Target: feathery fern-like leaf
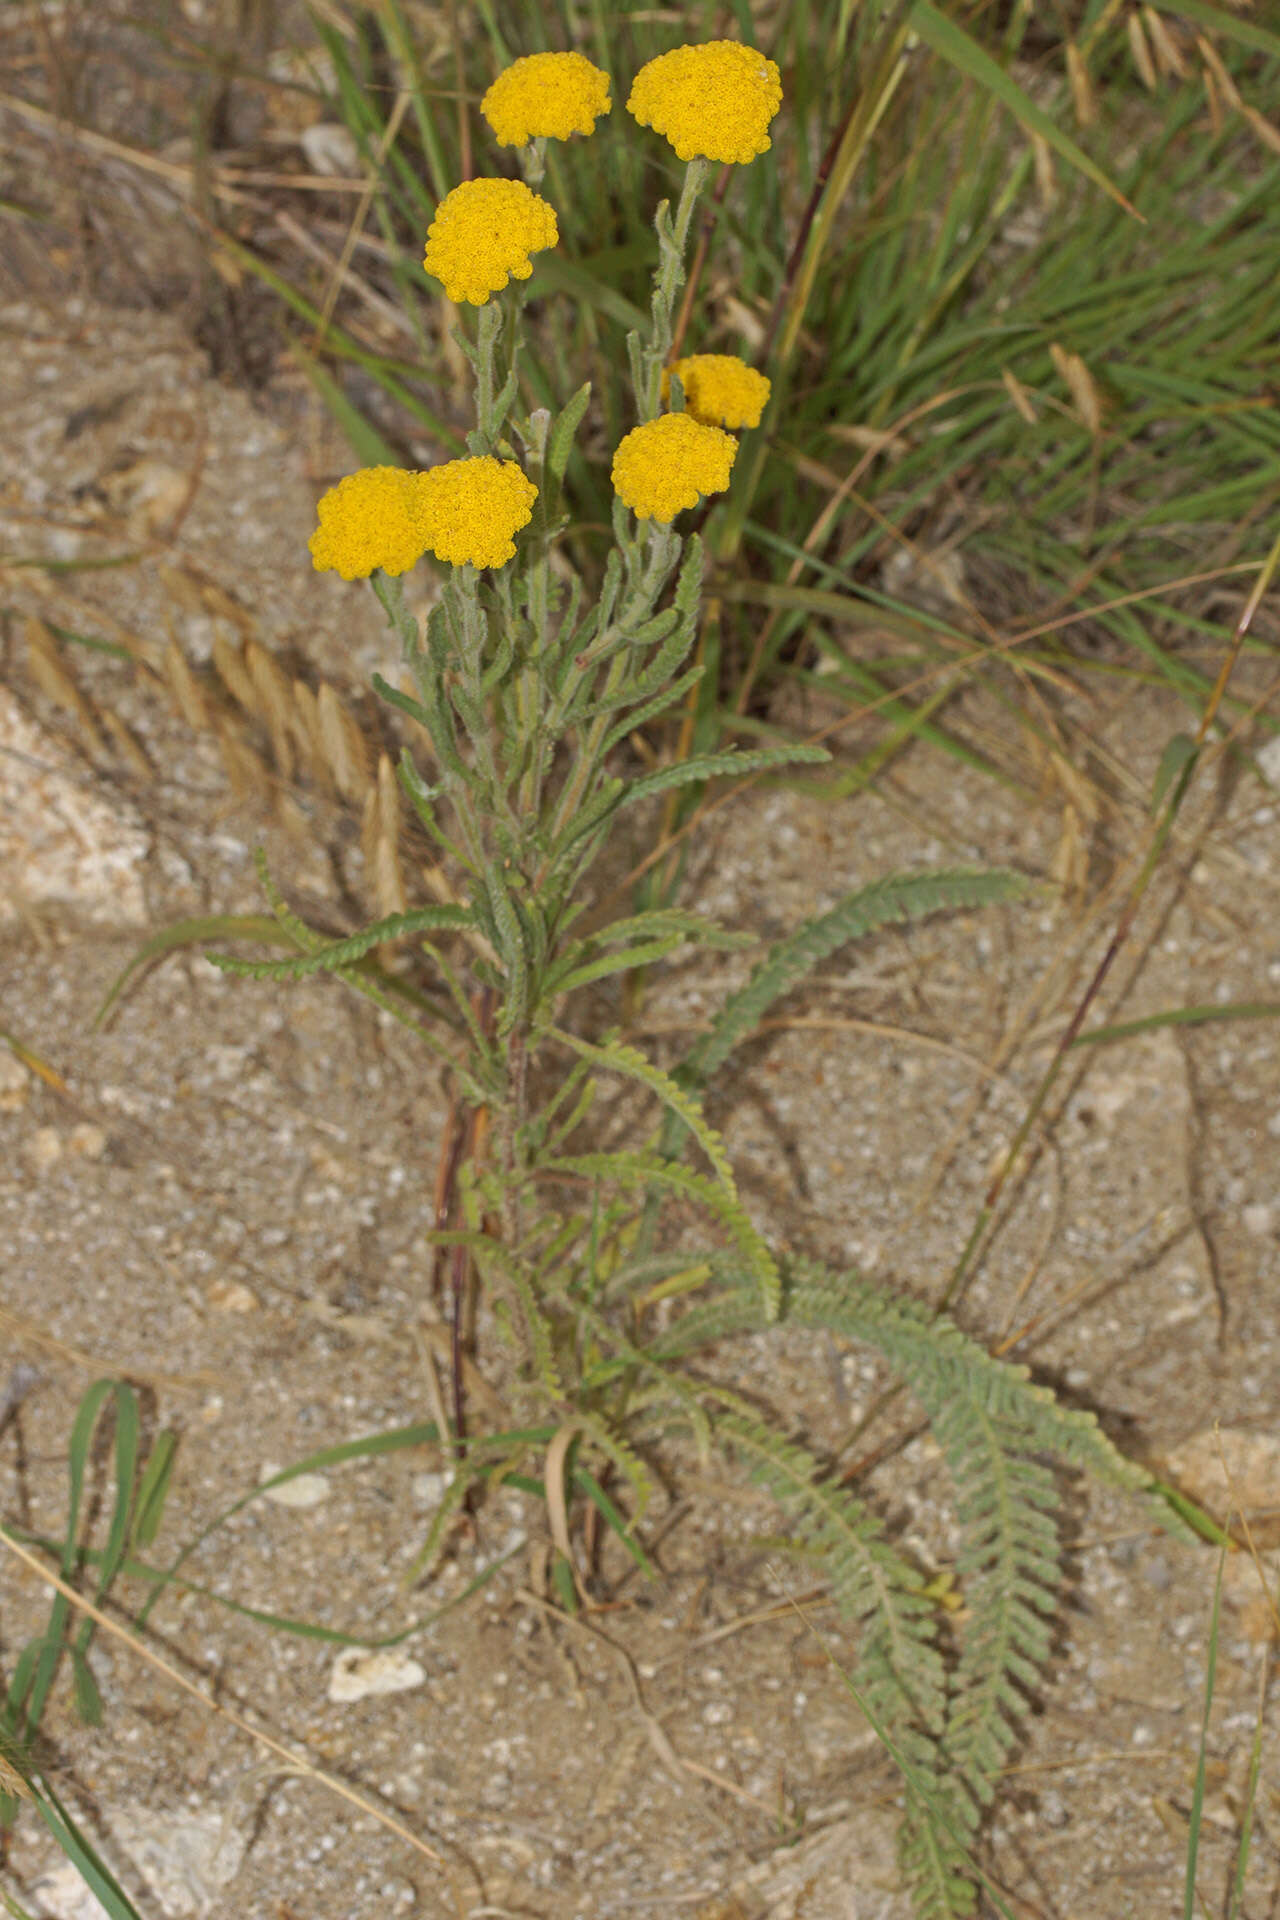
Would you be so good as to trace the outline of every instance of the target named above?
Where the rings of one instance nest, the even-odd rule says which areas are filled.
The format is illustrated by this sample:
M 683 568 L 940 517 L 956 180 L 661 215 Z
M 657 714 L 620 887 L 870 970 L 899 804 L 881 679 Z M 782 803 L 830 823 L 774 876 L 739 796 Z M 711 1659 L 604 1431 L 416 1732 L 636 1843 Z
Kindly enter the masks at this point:
M 278 961 L 246 961 L 230 955 L 208 954 L 210 962 L 224 971 L 239 976 L 262 979 L 300 978 L 319 971 L 336 971 L 353 965 L 377 946 L 407 934 L 431 930 L 472 928 L 475 923 L 469 908 L 441 904 L 389 916 L 342 940 L 313 946 L 310 952 Z
M 740 750 L 689 757 L 641 776 L 627 786 L 619 801 L 619 808 L 678 786 L 722 778 L 733 778 L 799 764 L 821 764 L 831 759 L 826 749 L 797 744 L 786 747 Z
M 1019 899 L 1030 887 L 1024 877 L 1010 870 L 972 868 L 893 875 L 852 892 L 826 913 L 808 921 L 773 946 L 743 987 L 725 1001 L 707 1034 L 697 1041 L 680 1069 L 680 1077 L 691 1084 L 702 1084 L 728 1057 L 734 1048 L 755 1030 L 767 1009 L 817 965 L 840 947 L 883 926 L 915 920 L 944 909 L 973 908 Z
M 935 1605 L 923 1592 L 919 1573 L 886 1541 L 881 1521 L 846 1489 L 821 1477 L 818 1462 L 804 1448 L 787 1440 L 746 1409 L 722 1414 L 716 1419 L 716 1437 L 742 1458 L 798 1526 L 803 1538 L 820 1553 L 840 1609 L 866 1626 L 854 1680 L 876 1714 L 893 1733 L 906 1757 L 932 1779 L 946 1716 L 947 1690 L 945 1670 L 937 1641 Z

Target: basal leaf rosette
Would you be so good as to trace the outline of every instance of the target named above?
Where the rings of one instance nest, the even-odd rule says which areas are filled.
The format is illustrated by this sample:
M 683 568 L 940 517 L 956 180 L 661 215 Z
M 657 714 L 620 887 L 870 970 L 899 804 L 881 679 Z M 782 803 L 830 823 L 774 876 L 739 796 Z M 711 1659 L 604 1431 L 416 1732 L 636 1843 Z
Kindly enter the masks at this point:
M 662 396 L 668 398 L 671 376 L 678 376 L 683 387 L 686 411 L 703 424 L 738 429 L 758 427 L 772 388 L 769 379 L 736 355 L 698 354 L 676 359 L 662 374 Z
M 515 556 L 514 535 L 529 522 L 538 490 L 516 463 L 485 455 L 446 462 L 414 477 L 418 483 L 418 509 L 424 533 L 424 547 L 455 567 L 469 564 L 478 568 L 500 568 Z
M 390 575 L 402 575 L 414 566 L 427 548 L 428 538 L 422 524 L 418 488 L 421 474 L 382 465 L 353 472 L 321 496 L 317 508 L 319 526 L 308 542 L 315 570 L 334 570 L 346 581 L 369 577 L 377 568 Z
M 662 415 L 631 430 L 616 448 L 611 475 L 615 493 L 639 518 L 670 524 L 678 512 L 696 506 L 701 497 L 726 490 L 739 443 L 727 432 L 701 423 L 687 413 Z
M 501 145 L 521 146 L 536 138 L 569 139 L 573 134 L 592 135 L 597 118 L 611 111 L 610 77 L 579 52 L 544 52 L 520 58 L 498 75 L 481 100 L 481 111 Z
M 496 178 L 482 178 L 461 183 L 441 201 L 428 231 L 424 263 L 425 271 L 442 281 L 449 300 L 482 306 L 511 279 L 528 279 L 532 272 L 532 253 L 557 245 L 559 236 L 555 211 L 523 182 Z
M 782 102 L 779 66 L 756 50 L 740 42 L 722 40 L 676 48 L 644 64 L 636 77 L 626 106 L 638 121 L 666 137 L 682 161 L 703 157 L 716 162 L 746 164 L 771 147 L 768 129 Z

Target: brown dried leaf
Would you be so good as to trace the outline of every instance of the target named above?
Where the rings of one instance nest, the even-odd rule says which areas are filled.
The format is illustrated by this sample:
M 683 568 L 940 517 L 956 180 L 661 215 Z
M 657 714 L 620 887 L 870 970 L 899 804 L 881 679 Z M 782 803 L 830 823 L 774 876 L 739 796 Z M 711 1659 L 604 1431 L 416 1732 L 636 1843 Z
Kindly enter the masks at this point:
M 303 764 L 310 777 L 327 787 L 331 787 L 333 782 L 323 743 L 317 699 L 314 690 L 300 679 L 295 678 L 292 684 L 292 692 L 294 715 L 294 734 Z
M 1134 11 L 1126 16 L 1126 24 L 1131 56 L 1136 71 L 1142 83 L 1152 92 L 1158 91 L 1159 82 L 1149 43 L 1143 28 L 1141 16 Z
M 225 634 L 219 633 L 214 638 L 211 653 L 213 666 L 229 693 L 246 712 L 255 717 L 260 715 L 261 707 L 258 694 L 246 666 L 242 645 L 228 639 Z
M 1034 427 L 1038 422 L 1038 418 L 1029 394 L 1026 388 L 1008 368 L 1002 368 L 1002 381 L 1015 408 L 1026 424 Z
M 114 743 L 120 757 L 128 763 L 136 774 L 148 780 L 153 776 L 154 770 L 144 750 L 121 716 L 108 706 L 100 709 L 100 716 Z
M 163 677 L 178 711 L 192 730 L 200 733 L 211 725 L 204 691 L 197 676 L 175 640 L 171 639 L 162 658 Z
M 29 669 L 38 687 L 52 701 L 75 718 L 84 732 L 92 751 L 98 754 L 105 753 L 105 744 L 99 730 L 93 708 L 63 664 L 54 636 L 45 623 L 36 616 L 29 616 L 24 624 Z
M 280 775 L 285 780 L 292 778 L 294 767 L 293 739 L 295 730 L 295 713 L 290 682 L 271 654 L 255 640 L 250 639 L 245 648 L 245 662 L 271 739 L 272 749 Z
M 329 682 L 322 682 L 316 699 L 322 747 L 335 783 L 343 798 L 362 804 L 371 786 L 367 747 L 363 734 Z
M 1091 433 L 1096 434 L 1101 430 L 1103 411 L 1100 393 L 1080 356 L 1063 348 L 1058 342 L 1051 342 L 1050 353 L 1055 367 L 1069 389 L 1079 418 Z
M 1078 46 L 1074 41 L 1068 41 L 1066 49 L 1068 77 L 1076 121 L 1082 126 L 1092 126 L 1097 120 L 1097 107 L 1090 78 L 1086 64 Z
M 1280 131 L 1267 120 L 1259 110 L 1245 103 L 1241 110 L 1245 118 L 1257 136 L 1273 153 L 1280 154 Z
M 233 793 L 238 800 L 262 803 L 271 798 L 271 785 L 266 766 L 232 720 L 223 717 L 217 724 L 217 738 Z
M 1222 99 L 1236 112 L 1242 108 L 1241 97 L 1217 50 L 1205 35 L 1197 35 L 1197 47 L 1207 72 L 1211 72 Z
M 1163 73 L 1179 79 L 1186 78 L 1188 68 L 1175 31 L 1168 25 L 1152 5 L 1143 4 L 1142 17 L 1157 64 Z
M 1038 199 L 1044 211 L 1049 212 L 1056 206 L 1059 196 L 1058 182 L 1055 161 L 1048 143 L 1041 135 L 1033 133 L 1030 137 Z

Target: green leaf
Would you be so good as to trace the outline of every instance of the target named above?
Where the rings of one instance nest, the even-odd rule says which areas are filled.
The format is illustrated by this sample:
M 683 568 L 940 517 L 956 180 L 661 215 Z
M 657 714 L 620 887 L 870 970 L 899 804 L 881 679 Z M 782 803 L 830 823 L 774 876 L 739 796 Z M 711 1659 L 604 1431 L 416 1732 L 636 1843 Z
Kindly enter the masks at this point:
M 1154 781 L 1151 802 L 1152 814 L 1158 813 L 1165 796 L 1176 779 L 1190 770 L 1198 756 L 1199 750 L 1195 739 L 1183 732 L 1173 734 L 1164 748 Z
M 575 436 L 588 407 L 592 389 L 589 380 L 577 390 L 558 415 L 551 430 L 546 455 L 546 469 L 558 487 L 562 482 L 572 450 Z
M 694 756 L 659 769 L 632 782 L 627 786 L 619 802 L 620 807 L 682 785 L 722 778 L 736 778 L 790 765 L 826 763 L 831 757 L 826 748 L 798 745 L 765 749 L 731 750 L 721 753 Z
M 225 914 L 190 918 L 176 922 L 149 937 L 113 982 L 96 1013 L 93 1023 L 95 1030 L 101 1027 L 130 982 L 152 962 L 178 949 L 202 944 L 209 939 L 243 939 L 291 946 L 295 943 L 286 935 L 273 917 L 256 914 L 234 915 Z
M 1280 1002 L 1258 1002 L 1254 1003 L 1211 1003 L 1171 1009 L 1130 1021 L 1101 1027 L 1077 1036 L 1071 1043 L 1072 1047 L 1116 1043 L 1144 1033 L 1166 1027 L 1186 1025 L 1191 1026 L 1241 1019 L 1260 1019 L 1280 1016 Z
M 73 1682 L 73 1692 L 77 1714 L 85 1726 L 97 1727 L 102 1724 L 104 1716 L 102 1697 L 86 1656 L 76 1645 L 71 1649 Z
M 436 904 L 385 917 L 347 939 L 318 946 L 309 953 L 281 961 L 245 961 L 232 956 L 211 953 L 206 956 L 212 964 L 231 974 L 258 979 L 297 979 L 319 971 L 339 970 L 353 966 L 376 946 L 411 933 L 444 929 L 462 930 L 475 927 L 475 920 L 470 908 L 453 905 Z
M 177 1450 L 177 1434 L 170 1430 L 163 1430 L 156 1438 L 138 1487 L 132 1513 L 129 1544 L 131 1549 L 152 1545 L 159 1529 Z

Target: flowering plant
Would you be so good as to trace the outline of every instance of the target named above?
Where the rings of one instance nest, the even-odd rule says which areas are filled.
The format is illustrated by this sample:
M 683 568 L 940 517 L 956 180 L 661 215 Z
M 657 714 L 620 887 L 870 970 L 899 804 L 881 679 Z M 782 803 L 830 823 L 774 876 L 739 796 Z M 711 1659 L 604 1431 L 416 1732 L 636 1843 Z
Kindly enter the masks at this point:
M 851 1687 L 904 1772 L 903 1858 L 924 1915 L 966 1913 L 974 1901 L 967 1851 L 1013 1741 L 1025 1684 L 1046 1661 L 1058 1574 L 1049 1452 L 1131 1488 L 1150 1484 L 1097 1429 L 913 1299 L 771 1247 L 742 1203 L 723 1141 L 707 1119 L 702 1090 L 773 1003 L 829 953 L 885 924 L 1020 897 L 1026 885 L 1015 873 L 971 869 L 892 876 L 855 892 L 771 946 L 684 1057 L 666 1065 L 587 1020 L 585 992 L 692 948 L 733 951 L 756 943 L 690 907 L 651 904 L 612 918 L 592 879 L 620 817 L 671 790 L 827 760 L 820 746 L 776 746 L 636 762 L 627 748 L 693 692 L 706 669 L 697 659 L 703 548 L 679 517 L 730 488 L 739 430 L 759 431 L 769 380 L 732 354 L 671 355 L 690 224 L 712 162 L 742 166 L 765 150 L 782 95 L 778 68 L 753 48 L 719 41 L 663 54 L 636 77 L 627 106 L 686 162 L 677 208 L 659 204 L 650 326 L 627 341 L 636 420 L 612 452 L 612 541 L 594 582 L 564 556 L 566 472 L 592 396 L 584 384 L 556 410 L 526 406 L 519 356 L 534 255 L 559 243 L 555 211 L 540 195 L 546 140 L 588 134 L 609 104 L 609 78 L 576 55 L 541 55 L 515 63 L 485 94 L 484 113 L 500 143 L 519 146 L 524 179 L 470 179 L 444 197 L 428 234 L 424 268 L 477 316 L 457 337 L 475 373 L 475 421 L 464 457 L 413 474 L 381 466 L 348 476 L 320 500 L 314 566 L 369 580 L 401 645 L 407 684 L 374 683 L 407 725 L 399 782 L 440 856 L 439 897 L 336 941 L 323 938 L 268 892 L 293 954 L 282 960 L 218 959 L 227 971 L 280 979 L 330 971 L 406 1022 L 444 1069 L 451 1106 L 439 1167 L 431 1278 L 453 1327 L 451 1395 L 437 1422 L 453 1475 L 421 1550 L 420 1568 L 446 1547 L 458 1510 L 506 1475 L 544 1492 L 555 1554 L 554 1587 L 566 1607 L 589 1599 L 606 1572 L 576 1518 L 591 1509 L 634 1564 L 651 1571 L 643 1530 L 656 1456 L 676 1438 L 720 1445 L 755 1472 L 827 1567 L 836 1597 L 863 1631 Z M 700 1349 L 787 1320 L 875 1346 L 921 1401 L 957 1485 L 968 1630 L 945 1660 L 950 1623 L 873 1513 L 755 1400 L 690 1368 Z M 511 1423 L 479 1436 L 470 1429 L 463 1360 L 476 1325 L 506 1333 Z M 609 1078 L 630 1081 L 658 1112 L 627 1146 L 605 1153 L 586 1132 L 596 1090 Z M 404 595 L 403 577 L 428 551 L 448 568 L 424 626 Z M 384 964 L 390 945 L 412 940 L 410 966 Z

